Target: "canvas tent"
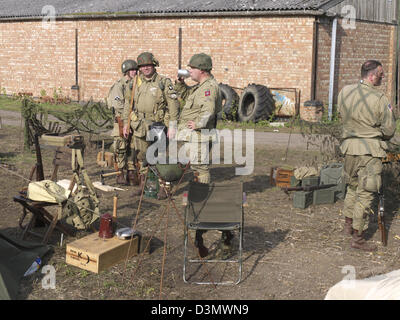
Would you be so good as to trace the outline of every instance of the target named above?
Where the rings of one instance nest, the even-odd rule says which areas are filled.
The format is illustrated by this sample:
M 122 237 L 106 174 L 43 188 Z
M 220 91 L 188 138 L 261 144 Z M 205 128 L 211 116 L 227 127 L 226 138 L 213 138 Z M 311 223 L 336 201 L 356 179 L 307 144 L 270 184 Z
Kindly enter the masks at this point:
M 38 257 L 43 257 L 51 248 L 47 245 L 13 239 L 3 231 L 0 231 L 0 300 L 9 300 L 17 298 L 20 282 L 20 281 L 25 273 L 35 260 Z

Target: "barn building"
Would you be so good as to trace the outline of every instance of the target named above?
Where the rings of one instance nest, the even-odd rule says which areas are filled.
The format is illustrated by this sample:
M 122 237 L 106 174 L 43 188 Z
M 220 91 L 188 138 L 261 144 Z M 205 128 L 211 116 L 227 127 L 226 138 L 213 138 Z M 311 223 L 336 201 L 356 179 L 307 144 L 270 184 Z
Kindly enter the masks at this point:
M 399 0 L 212 0 L 161 0 L 157 1 L 121 0 L 110 1 L 100 0 L 84 0 L 80 1 L 50 0 L 20 1 L 2 0 L 0 4 L 0 81 L 1 93 L 31 92 L 35 96 L 56 91 L 75 100 L 104 99 L 112 83 L 120 77 L 120 65 L 124 59 L 135 59 L 142 51 L 151 51 L 160 62 L 159 73 L 175 79 L 178 67 L 185 67 L 192 54 L 202 52 L 212 55 L 214 66 L 213 73 L 218 81 L 233 87 L 239 92 L 250 83 L 261 84 L 273 89 L 295 106 L 302 119 L 316 121 L 320 115 L 318 108 L 305 102 L 321 101 L 328 110 L 334 110 L 337 95 L 342 86 L 358 81 L 361 64 L 368 59 L 378 59 L 384 64 L 385 80 L 381 88 L 396 105 L 397 99 L 398 49 L 399 45 L 398 18 Z

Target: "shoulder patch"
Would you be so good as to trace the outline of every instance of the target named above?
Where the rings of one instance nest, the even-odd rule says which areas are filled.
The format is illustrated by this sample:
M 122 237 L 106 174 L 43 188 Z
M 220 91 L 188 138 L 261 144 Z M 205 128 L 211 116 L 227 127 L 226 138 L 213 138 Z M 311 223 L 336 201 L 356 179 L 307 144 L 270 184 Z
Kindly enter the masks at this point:
M 391 104 L 388 104 L 388 108 L 391 112 L 393 108 L 392 108 Z
M 210 90 L 206 90 L 205 92 L 205 96 L 210 96 L 211 93 Z

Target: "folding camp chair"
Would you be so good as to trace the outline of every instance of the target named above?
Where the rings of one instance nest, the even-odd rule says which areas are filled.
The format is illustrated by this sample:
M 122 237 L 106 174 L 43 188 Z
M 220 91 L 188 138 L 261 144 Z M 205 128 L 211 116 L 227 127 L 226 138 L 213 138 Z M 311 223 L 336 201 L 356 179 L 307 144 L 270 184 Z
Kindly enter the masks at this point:
M 194 182 L 189 183 L 188 202 L 185 208 L 184 256 L 183 279 L 185 283 L 189 283 L 186 275 L 188 263 L 211 263 L 215 262 L 222 263 L 238 263 L 238 277 L 236 282 L 230 281 L 215 282 L 210 279 L 212 281 L 206 282 L 198 282 L 194 281 L 190 283 L 203 284 L 238 284 L 241 280 L 242 273 L 243 217 L 243 183 L 219 184 L 212 183 L 210 184 L 205 184 Z M 237 259 L 222 260 L 220 259 L 188 259 L 188 246 L 189 230 L 211 230 L 228 231 L 238 230 L 239 236 L 239 241 Z
M 21 195 L 13 197 L 14 201 L 21 204 L 23 207 L 23 213 L 19 220 L 19 225 L 23 232 L 20 239 L 24 240 L 27 234 L 30 234 L 41 238 L 43 244 L 47 244 L 51 235 L 55 229 L 67 235 L 72 236 L 74 235 L 74 231 L 68 226 L 63 224 L 59 219 L 62 213 L 62 207 L 60 204 L 54 203 L 35 201 L 28 199 L 25 195 L 21 194 Z M 35 225 L 36 221 L 41 221 L 46 228 L 44 233 L 42 234 L 32 231 Z M 45 207 L 58 205 L 57 213 L 53 213 L 49 212 Z M 32 217 L 24 227 L 23 222 L 28 212 L 32 213 Z

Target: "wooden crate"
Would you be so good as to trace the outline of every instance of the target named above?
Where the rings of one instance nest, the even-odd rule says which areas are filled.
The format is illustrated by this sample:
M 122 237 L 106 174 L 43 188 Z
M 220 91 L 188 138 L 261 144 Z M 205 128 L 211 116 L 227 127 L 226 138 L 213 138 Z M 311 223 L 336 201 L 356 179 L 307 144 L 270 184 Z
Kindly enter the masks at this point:
M 121 240 L 115 236 L 109 239 L 103 239 L 98 236 L 98 233 L 94 233 L 66 245 L 66 263 L 96 273 L 98 273 L 126 259 L 128 250 L 130 245 L 129 257 L 131 257 L 138 254 L 139 244 L 139 237 L 135 236 L 133 239 Z
M 270 173 L 270 183 L 272 186 L 285 187 L 290 187 L 291 185 L 291 177 L 294 176 L 294 170 L 289 169 L 285 169 L 277 167 L 272 167 Z

